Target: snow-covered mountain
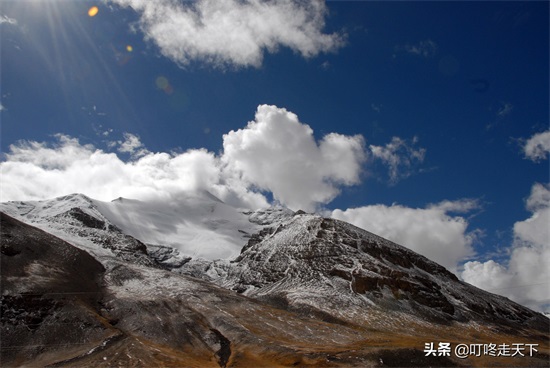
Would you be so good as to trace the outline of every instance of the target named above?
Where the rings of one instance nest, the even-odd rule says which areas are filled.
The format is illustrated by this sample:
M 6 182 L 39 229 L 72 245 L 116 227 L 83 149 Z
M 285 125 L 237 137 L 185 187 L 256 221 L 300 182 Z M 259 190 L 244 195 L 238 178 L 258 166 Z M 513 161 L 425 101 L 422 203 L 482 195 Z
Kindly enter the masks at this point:
M 134 243 L 136 239 L 148 247 L 152 253 L 158 253 L 165 263 L 177 265 L 181 260 L 190 258 L 209 260 L 236 258 L 249 237 L 265 226 L 280 222 L 292 215 L 292 211 L 279 207 L 256 212 L 241 210 L 227 205 L 206 191 L 195 193 L 189 193 L 174 200 L 156 200 L 147 202 L 122 198 L 107 202 L 96 200 L 81 194 L 73 194 L 50 200 L 0 203 L 0 211 L 55 235 L 98 256 L 107 256 L 125 251 L 134 252 L 136 245 L 131 245 L 121 239 L 127 235 L 135 239 L 127 240 Z
M 509 300 L 463 283 L 443 267 L 410 250 L 344 222 L 277 207 L 254 211 L 233 208 L 206 192 L 198 192 L 170 201 L 139 201 L 121 198 L 107 203 L 78 194 L 42 201 L 0 203 L 2 215 L 2 359 L 14 365 L 102 365 L 253 366 L 289 365 L 340 366 L 415 365 L 488 365 L 506 363 L 501 357 L 469 357 L 465 360 L 442 356 L 432 359 L 423 353 L 424 343 L 435 341 L 458 343 L 537 343 L 539 355 L 513 360 L 513 365 L 541 365 L 548 358 L 550 319 Z M 59 336 L 65 325 L 80 326 L 68 335 Z
M 293 309 L 321 311 L 351 323 L 362 319 L 367 324 L 381 328 L 398 328 L 403 321 L 421 317 L 424 321 L 492 324 L 500 328 L 507 325 L 511 326 L 522 320 L 522 325 L 535 328 L 547 322 L 544 317 L 503 297 L 483 291 L 461 281 L 445 268 L 410 250 L 345 222 L 307 214 L 300 214 L 283 223 L 264 229 L 259 235 L 252 238 L 228 270 L 227 276 L 217 281 L 221 285 L 258 299 L 286 305 Z

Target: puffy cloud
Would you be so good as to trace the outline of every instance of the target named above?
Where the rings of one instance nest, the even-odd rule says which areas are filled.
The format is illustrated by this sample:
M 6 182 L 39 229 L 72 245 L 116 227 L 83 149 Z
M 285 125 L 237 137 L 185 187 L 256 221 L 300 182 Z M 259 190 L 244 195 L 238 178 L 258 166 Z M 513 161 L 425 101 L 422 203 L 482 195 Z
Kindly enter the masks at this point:
M 220 174 L 218 160 L 213 153 L 202 150 L 191 150 L 175 156 L 165 153 L 148 153 L 134 160 L 126 162 L 120 159 L 116 154 L 105 152 L 91 145 L 82 144 L 76 139 L 57 134 L 57 142 L 53 144 L 24 141 L 10 147 L 10 153 L 6 155 L 6 160 L 0 164 L 2 175 L 2 201 L 51 198 L 73 192 L 80 192 L 101 200 L 110 200 L 119 196 L 142 199 L 168 197 L 182 191 L 206 189 L 219 181 Z
M 526 209 L 534 213 L 540 210 L 548 207 L 550 203 L 550 191 L 548 190 L 548 186 L 540 183 L 535 183 L 532 188 L 530 195 L 526 201 Z
M 442 265 L 453 272 L 457 271 L 457 264 L 465 258 L 470 256 L 474 253 L 471 245 L 476 236 L 476 231 L 467 232 L 468 222 L 462 217 L 449 215 L 449 212 L 469 212 L 480 207 L 476 200 L 467 199 L 455 201 L 446 201 L 423 208 L 411 208 L 395 204 L 391 206 L 381 205 L 373 205 L 343 210 L 335 209 L 330 216 L 350 223 L 409 248 Z
M 462 279 L 472 284 L 487 290 L 502 294 L 501 290 L 505 289 L 505 286 L 510 285 L 511 277 L 504 266 L 492 260 L 490 260 L 483 263 L 476 261 L 467 262 L 461 275 Z
M 550 313 L 550 202 L 550 184 L 535 183 L 531 188 L 531 192 L 525 203 L 527 210 L 531 212 L 531 216 L 525 220 L 516 222 L 513 227 L 514 239 L 513 243 L 508 250 L 509 257 L 505 262 L 499 263 L 493 260 L 482 262 L 475 261 L 465 263 L 462 278 L 466 281 L 481 288 L 501 294 L 519 303 L 540 311 Z M 535 162 L 546 159 L 550 148 L 550 130 L 533 135 L 525 144 L 524 150 L 525 157 Z
M 260 104 L 255 115 L 255 119 L 242 129 L 231 131 L 223 136 L 223 151 L 218 154 L 202 149 L 193 149 L 182 153 L 150 152 L 136 135 L 124 132 L 122 140 L 108 142 L 109 152 L 62 134 L 56 135 L 53 143 L 22 141 L 12 145 L 0 166 L 2 173 L 1 201 L 43 199 L 78 192 L 100 200 L 109 200 L 119 197 L 140 199 L 177 197 L 178 193 L 186 191 L 207 190 L 229 204 L 239 207 L 257 208 L 267 206 L 266 193 L 272 193 L 273 199 L 293 209 L 315 210 L 331 201 L 339 194 L 342 187 L 359 184 L 368 153 L 362 135 L 349 136 L 331 133 L 316 141 L 311 127 L 300 122 L 297 116 L 283 108 Z M 424 149 L 412 149 L 400 138 L 394 137 L 391 143 L 382 147 L 371 146 L 372 155 L 388 165 L 393 176 L 401 178 L 407 175 L 414 157 L 419 161 L 424 155 Z M 452 209 L 430 209 L 444 212 Z
M 200 0 L 193 2 L 183 2 L 171 0 L 109 0 L 121 6 L 131 7 L 140 14 L 140 26 L 147 39 L 153 41 L 159 48 L 162 54 L 181 65 L 186 65 L 193 60 L 200 60 L 219 66 L 227 65 L 260 67 L 265 51 L 274 52 L 281 46 L 289 48 L 305 57 L 311 57 L 323 52 L 329 52 L 338 49 L 343 43 L 343 37 L 338 34 L 323 34 L 327 10 L 324 2 L 313 0 L 306 1 L 280 0 L 267 1 L 261 0 Z
M 284 109 L 273 106 L 262 105 L 258 107 L 255 120 L 250 122 L 247 127 L 224 135 L 224 151 L 218 155 L 203 149 L 194 149 L 178 154 L 148 151 L 136 134 L 124 133 L 122 140 L 110 142 L 108 147 L 116 152 L 107 152 L 89 144 L 81 144 L 77 139 L 58 134 L 54 143 L 22 141 L 12 145 L 0 167 L 2 174 L 1 201 L 51 198 L 73 192 L 80 192 L 100 200 L 109 200 L 119 197 L 140 199 L 159 198 L 173 198 L 186 191 L 207 190 L 233 206 L 254 208 L 267 206 L 268 202 L 263 193 L 269 191 L 277 201 L 292 208 L 315 209 L 317 205 L 329 203 L 338 193 L 340 186 L 358 184 L 365 156 L 363 138 L 359 136 L 346 136 L 334 133 L 328 134 L 318 142 L 314 139 L 312 130 L 308 125 L 300 123 L 296 115 Z M 129 158 L 123 159 L 117 152 L 130 154 Z
M 546 159 L 548 156 L 548 152 L 550 152 L 550 130 L 536 134 L 529 139 L 526 143 L 524 147 L 524 151 L 525 157 L 533 161 L 537 162 Z
M 544 312 L 550 312 L 550 236 L 549 232 L 550 216 L 550 186 L 537 183 L 532 186 L 531 193 L 526 202 L 526 208 L 532 213 L 531 217 L 523 221 L 519 221 L 514 224 L 514 242 L 510 250 L 510 258 L 503 264 L 490 260 L 486 262 L 466 262 L 462 276 L 465 281 L 484 289 L 502 294 L 519 303 Z
M 316 143 L 312 130 L 308 125 L 300 123 L 296 115 L 284 109 L 266 105 L 258 106 L 254 121 L 249 122 L 247 127 L 224 135 L 224 151 L 222 159 L 229 171 L 237 174 L 242 181 L 253 187 L 272 192 L 275 199 L 294 209 L 302 208 L 307 211 L 313 210 L 318 203 L 329 203 L 339 192 L 338 186 L 358 184 L 360 180 L 361 165 L 365 158 L 363 136 L 346 136 L 334 133 L 326 135 L 320 142 Z
M 398 137 L 393 137 L 390 143 L 388 143 L 384 146 L 369 145 L 369 148 L 374 158 L 379 160 L 388 167 L 389 183 L 394 185 L 401 180 L 408 177 L 413 174 L 415 167 L 424 160 L 426 149 L 422 148 L 415 149 L 413 146 L 419 141 L 415 136 L 410 144 L 405 140 Z
M 539 183 L 535 183 L 532 188 L 530 195 L 526 202 L 526 208 L 533 213 L 529 219 L 514 223 L 515 244 L 522 246 L 542 246 L 550 249 L 549 231 L 550 217 L 550 187 Z

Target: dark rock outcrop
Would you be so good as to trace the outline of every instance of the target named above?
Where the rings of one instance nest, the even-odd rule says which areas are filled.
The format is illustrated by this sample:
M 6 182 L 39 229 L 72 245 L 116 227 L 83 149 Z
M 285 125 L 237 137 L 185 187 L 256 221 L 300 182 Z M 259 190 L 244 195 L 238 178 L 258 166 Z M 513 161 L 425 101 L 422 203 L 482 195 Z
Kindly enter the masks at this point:
M 69 348 L 93 346 L 93 341 L 99 341 L 113 333 L 94 316 L 102 296 L 102 279 L 106 268 L 87 253 L 43 231 L 27 225 L 0 212 L 0 237 L 3 250 L 1 260 L 1 333 L 0 338 L 2 342 L 0 358 L 3 364 L 8 366 L 22 358 L 31 359 L 46 352 L 56 350 L 60 345 Z

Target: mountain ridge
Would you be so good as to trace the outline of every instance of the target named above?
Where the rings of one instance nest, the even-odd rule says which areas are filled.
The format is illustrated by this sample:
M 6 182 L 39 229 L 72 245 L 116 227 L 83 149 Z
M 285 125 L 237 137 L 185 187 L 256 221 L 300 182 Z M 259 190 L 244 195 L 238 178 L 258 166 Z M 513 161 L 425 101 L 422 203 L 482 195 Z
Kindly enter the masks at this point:
M 535 313 L 527 313 L 528 309 L 503 297 L 483 291 L 461 281 L 445 268 L 410 250 L 345 222 L 305 214 L 296 216 L 293 220 L 302 231 L 280 225 L 262 240 L 244 248 L 242 254 L 233 262 L 237 265 L 229 270 L 229 276 L 221 283 L 239 292 L 269 299 L 275 296 L 280 300 L 286 298 L 289 303 L 300 305 L 299 286 L 316 281 L 316 285 L 308 287 L 320 294 L 319 299 L 323 301 L 336 298 L 335 308 L 324 311 L 336 316 L 346 305 L 346 299 L 361 296 L 355 300 L 363 301 L 361 308 L 365 310 L 374 304 L 382 304 L 385 309 L 423 314 L 426 319 L 433 318 L 440 323 L 450 321 L 465 322 L 492 314 L 501 325 L 521 320 L 525 323 L 532 317 L 531 327 L 546 323 Z M 350 294 L 343 298 L 344 290 Z M 315 305 L 320 310 L 321 302 Z
M 3 221 L 10 215 L 31 225 L 39 225 L 47 238 L 56 236 L 90 254 L 104 268 L 99 285 L 102 298 L 96 303 L 85 308 L 94 312 L 107 328 L 101 332 L 110 336 L 92 347 L 96 353 L 75 355 L 66 351 L 67 359 L 58 363 L 69 365 L 75 362 L 101 363 L 101 351 L 136 354 L 128 345 L 130 335 L 139 337 L 148 352 L 139 361 L 146 365 L 155 363 L 152 351 L 159 349 L 164 353 L 155 364 L 185 360 L 196 366 L 209 365 L 228 366 L 265 361 L 272 365 L 279 363 L 323 366 L 384 365 L 378 359 L 390 361 L 392 354 L 382 353 L 382 341 L 391 341 L 395 353 L 420 364 L 434 365 L 422 355 L 423 341 L 439 338 L 457 343 L 463 338 L 487 342 L 516 338 L 537 342 L 541 347 L 540 357 L 513 361 L 518 365 L 538 365 L 547 357 L 550 320 L 542 315 L 505 298 L 483 291 L 461 281 L 445 268 L 406 248 L 344 222 L 278 207 L 254 211 L 230 209 L 223 203 L 207 196 L 191 198 L 182 208 L 190 210 L 183 219 L 202 231 L 220 232 L 225 236 L 230 228 L 234 230 L 233 239 L 241 239 L 239 252 L 235 257 L 216 260 L 193 256 L 168 245 L 146 243 L 125 232 L 124 221 L 112 217 L 123 212 L 109 210 L 105 203 L 77 194 L 46 201 L 0 203 Z M 128 212 L 125 218 L 139 218 L 143 230 L 156 224 L 162 211 L 172 215 L 183 212 L 172 203 L 166 208 L 154 207 L 140 217 Z M 5 245 L 8 238 L 2 238 L 2 261 L 7 262 L 23 256 Z M 190 343 L 204 347 L 205 360 L 185 349 L 176 348 Z M 121 199 L 115 203 L 133 203 L 123 209 L 139 211 L 148 203 Z M 34 277 L 45 274 L 39 268 L 21 267 L 20 271 Z M 3 296 L 7 304 L 14 303 L 20 293 L 13 289 Z M 314 345 L 309 330 L 314 326 L 320 330 L 316 332 L 319 343 Z M 172 228 L 182 230 L 182 219 L 171 219 Z M 55 324 L 49 313 L 58 309 L 52 307 L 43 313 L 48 323 Z M 460 365 L 460 360 L 438 360 L 441 365 Z M 483 365 L 487 360 L 468 358 L 468 364 Z M 348 337 L 331 348 L 329 342 L 340 339 L 339 335 Z M 258 326 L 279 326 L 273 333 Z M 351 349 L 355 351 L 348 360 L 342 353 Z M 186 337 L 172 329 L 172 325 L 181 327 Z M 150 222 L 144 221 L 149 214 L 159 216 Z M 216 239 L 215 233 L 196 240 Z M 226 220 L 219 226 L 210 226 L 213 221 Z M 265 339 L 271 341 L 269 347 L 260 348 Z M 16 231 L 12 223 L 2 231 Z M 284 331 L 295 336 L 289 343 Z M 214 218 L 189 218 L 197 214 Z M 21 237 L 35 230 L 21 230 Z M 182 323 L 173 317 L 179 315 L 187 322 Z M 174 341 L 164 340 L 162 331 Z M 10 276 L 2 272 L 2 281 Z M 205 290 L 199 298 L 196 290 Z M 249 316 L 253 309 L 258 316 Z M 61 262 L 57 268 L 67 267 Z M 235 221 L 228 214 L 237 216 Z

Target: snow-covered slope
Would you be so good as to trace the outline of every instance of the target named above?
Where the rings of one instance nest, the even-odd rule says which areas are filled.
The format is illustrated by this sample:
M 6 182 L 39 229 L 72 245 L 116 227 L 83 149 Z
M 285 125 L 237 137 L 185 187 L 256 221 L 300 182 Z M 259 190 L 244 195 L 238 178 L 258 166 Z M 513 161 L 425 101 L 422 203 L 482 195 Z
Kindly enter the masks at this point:
M 246 242 L 246 236 L 256 231 L 257 226 L 248 221 L 248 217 L 234 208 L 205 193 L 189 195 L 176 201 L 145 202 L 120 198 L 109 203 L 96 201 L 96 205 L 100 212 L 127 234 L 131 235 L 145 243 L 173 247 L 183 254 L 194 258 L 219 259 L 226 259 L 235 257 Z
M 319 311 L 351 323 L 361 320 L 377 328 L 398 329 L 406 321 L 446 323 L 480 323 L 493 324 L 502 328 L 522 325 L 534 328 L 550 328 L 547 318 L 503 297 L 486 292 L 458 280 L 455 275 L 436 263 L 406 248 L 344 222 L 307 214 L 297 214 L 287 222 L 265 229 L 252 238 L 239 257 L 232 263 L 225 276 L 218 279 L 217 283 L 249 296 L 297 310 L 310 310 L 314 313 Z
M 98 202 L 80 194 L 73 194 L 49 200 L 20 202 L 8 202 L 0 204 L 0 211 L 5 213 L 23 222 L 43 230 L 85 250 L 97 258 L 111 257 L 115 256 L 125 259 L 140 262 L 151 265 L 152 263 L 147 254 L 145 245 L 136 239 L 122 232 L 97 209 Z
M 73 194 L 50 200 L 0 203 L 0 211 L 31 225 L 38 227 L 99 256 L 113 255 L 113 243 L 122 249 L 126 246 L 117 241 L 106 240 L 116 234 L 127 238 L 131 237 L 147 245 L 151 254 L 157 257 L 168 266 L 177 268 L 190 258 L 210 260 L 223 259 L 229 260 L 238 256 L 250 236 L 266 226 L 278 223 L 293 215 L 292 211 L 278 207 L 255 212 L 237 209 L 226 204 L 207 192 L 183 194 L 176 200 L 141 201 L 121 198 L 108 202 L 93 199 L 81 194 Z

